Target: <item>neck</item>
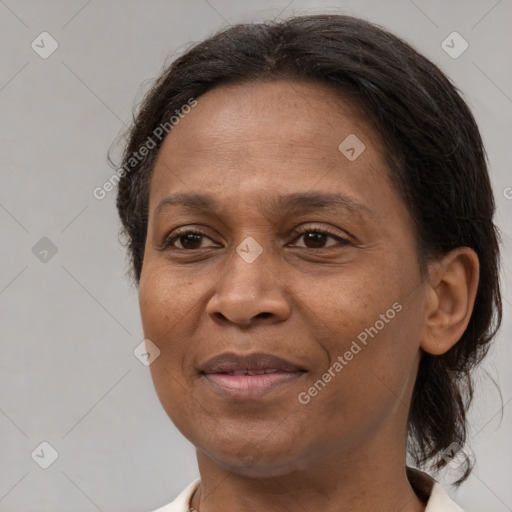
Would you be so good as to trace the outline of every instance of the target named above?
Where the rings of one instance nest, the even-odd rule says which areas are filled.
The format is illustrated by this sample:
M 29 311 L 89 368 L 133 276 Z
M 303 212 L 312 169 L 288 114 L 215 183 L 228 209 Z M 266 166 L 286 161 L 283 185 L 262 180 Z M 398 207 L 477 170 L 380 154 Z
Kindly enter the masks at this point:
M 354 454 L 339 453 L 329 458 L 324 458 L 318 465 L 307 465 L 307 470 L 303 469 L 287 472 L 278 476 L 268 471 L 267 476 L 263 474 L 257 477 L 243 475 L 231 469 L 224 468 L 198 450 L 197 453 L 201 482 L 191 502 L 191 507 L 199 512 L 218 512 L 226 510 L 233 512 L 267 512 L 271 510 L 321 510 L 325 512 L 375 512 L 385 510 L 399 510 L 403 512 L 424 512 L 425 504 L 416 493 L 409 480 L 406 472 L 405 459 L 376 456 L 375 452 L 367 451 L 366 455 L 360 450 Z

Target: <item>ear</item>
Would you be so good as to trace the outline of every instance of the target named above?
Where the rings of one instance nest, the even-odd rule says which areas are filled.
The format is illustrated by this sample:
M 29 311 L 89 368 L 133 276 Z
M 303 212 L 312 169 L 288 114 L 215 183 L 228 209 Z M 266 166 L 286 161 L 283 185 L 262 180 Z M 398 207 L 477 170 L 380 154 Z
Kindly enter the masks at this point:
M 436 262 L 426 281 L 426 296 L 424 316 L 424 327 L 421 339 L 420 346 L 424 351 L 433 355 L 439 355 L 445 353 L 460 339 L 468 325 L 473 309 L 479 281 L 479 260 L 475 251 L 467 247 L 460 247 L 451 251 Z

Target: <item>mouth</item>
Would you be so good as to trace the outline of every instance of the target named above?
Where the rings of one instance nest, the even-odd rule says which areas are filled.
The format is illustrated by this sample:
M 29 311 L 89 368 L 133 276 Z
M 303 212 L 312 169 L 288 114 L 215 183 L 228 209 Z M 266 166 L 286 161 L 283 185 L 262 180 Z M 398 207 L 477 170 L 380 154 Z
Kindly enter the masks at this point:
M 211 359 L 201 367 L 200 373 L 207 383 L 217 392 L 230 398 L 242 400 L 259 398 L 273 390 L 292 383 L 307 373 L 305 369 L 286 360 L 269 354 L 255 354 L 242 356 L 232 353 L 220 355 Z

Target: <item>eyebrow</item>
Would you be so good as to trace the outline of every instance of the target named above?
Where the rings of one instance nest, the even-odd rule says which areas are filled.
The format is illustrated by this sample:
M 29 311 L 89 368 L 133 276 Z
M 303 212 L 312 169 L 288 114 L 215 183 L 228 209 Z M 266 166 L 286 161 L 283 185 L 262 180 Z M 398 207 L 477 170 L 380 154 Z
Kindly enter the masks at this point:
M 272 213 L 280 213 L 294 211 L 309 211 L 317 209 L 322 209 L 333 208 L 344 209 L 352 213 L 360 214 L 365 213 L 374 218 L 376 214 L 365 205 L 348 196 L 338 193 L 316 192 L 311 191 L 309 192 L 301 192 L 278 196 L 267 200 L 265 206 Z M 164 208 L 172 206 L 179 206 L 196 211 L 220 211 L 221 205 L 211 194 L 192 192 L 190 193 L 176 193 L 161 200 L 155 211 L 155 215 L 159 215 Z

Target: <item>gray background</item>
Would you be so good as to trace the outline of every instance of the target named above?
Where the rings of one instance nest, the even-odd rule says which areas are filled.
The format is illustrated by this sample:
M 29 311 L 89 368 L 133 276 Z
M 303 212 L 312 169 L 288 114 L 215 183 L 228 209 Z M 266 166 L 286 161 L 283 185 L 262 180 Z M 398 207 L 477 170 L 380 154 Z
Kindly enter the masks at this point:
M 158 401 L 147 369 L 132 353 L 143 338 L 136 292 L 124 275 L 128 265 L 119 242 L 114 191 L 101 201 L 91 195 L 112 173 L 105 156 L 150 80 L 158 75 L 165 61 L 227 24 L 318 12 L 339 12 L 361 16 L 386 27 L 408 41 L 436 63 L 456 82 L 476 115 L 487 148 L 498 209 L 497 220 L 503 234 L 504 325 L 494 347 L 478 376 L 479 387 L 471 417 L 471 448 L 479 461 L 472 477 L 452 496 L 466 511 L 512 511 L 512 439 L 512 377 L 507 370 L 511 362 L 511 320 L 512 176 L 509 168 L 512 115 L 512 77 L 508 50 L 512 49 L 511 0 L 443 1 L 255 1 L 246 4 L 230 0 L 148 1 L 46 1 L 0 0 L 0 103 L 1 107 L 0 202 L 1 244 L 0 265 L 0 511 L 9 512 L 149 511 L 168 502 L 197 475 L 194 449 L 173 426 Z M 30 45 L 44 30 L 50 33 L 60 46 L 48 59 L 41 58 Z M 455 60 L 444 51 L 440 43 L 455 30 L 469 43 L 469 48 Z M 45 440 L 58 452 L 58 459 L 47 469 L 42 469 L 30 455 Z M 39 242 L 44 236 L 51 240 L 58 252 L 36 255 L 48 241 Z M 501 420 L 499 396 L 490 376 L 500 385 L 505 406 Z M 447 485 L 451 476 L 445 472 L 438 478 Z

